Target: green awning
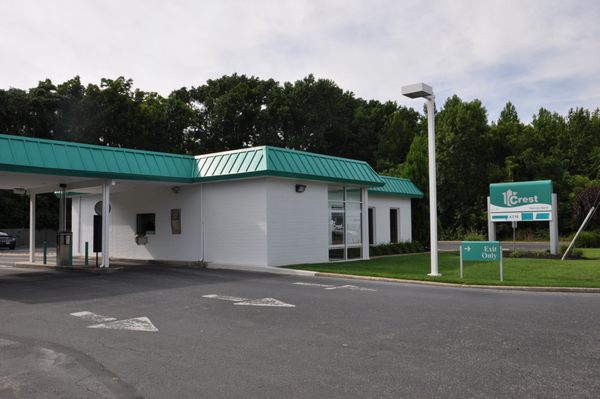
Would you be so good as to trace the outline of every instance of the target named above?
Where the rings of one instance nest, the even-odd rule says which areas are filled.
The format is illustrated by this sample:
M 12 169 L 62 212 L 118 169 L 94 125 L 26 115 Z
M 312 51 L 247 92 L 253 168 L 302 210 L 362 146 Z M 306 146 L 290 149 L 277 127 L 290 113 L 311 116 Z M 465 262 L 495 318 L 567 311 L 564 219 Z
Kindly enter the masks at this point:
M 384 187 L 370 188 L 369 190 L 369 194 L 382 194 L 399 196 L 415 198 L 423 198 L 424 195 L 422 191 L 418 188 L 408 179 L 395 177 L 385 176 L 379 176 L 385 183 Z
M 194 158 L 190 156 L 85 144 L 8 135 L 0 135 L 0 170 L 14 172 L 98 178 L 144 180 L 183 182 L 193 182 L 191 174 Z
M 316 180 L 371 186 L 383 186 L 384 183 L 376 172 L 365 162 L 361 161 L 275 147 L 263 146 L 197 156 L 197 168 L 195 172 L 195 178 L 200 181 L 233 179 L 256 176 L 269 176 Z

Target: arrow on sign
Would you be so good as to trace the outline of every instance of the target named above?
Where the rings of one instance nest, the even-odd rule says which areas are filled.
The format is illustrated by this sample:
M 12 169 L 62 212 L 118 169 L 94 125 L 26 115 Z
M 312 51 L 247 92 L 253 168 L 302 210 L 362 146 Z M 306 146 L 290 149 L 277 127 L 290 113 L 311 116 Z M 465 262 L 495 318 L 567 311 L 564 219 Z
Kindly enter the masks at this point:
M 468 252 L 470 252 L 471 248 L 470 246 L 466 246 L 465 248 L 464 246 L 464 250 Z
M 101 328 L 110 329 L 127 330 L 138 331 L 157 332 L 159 331 L 147 317 L 138 317 L 136 318 L 121 320 L 89 326 L 87 328 Z

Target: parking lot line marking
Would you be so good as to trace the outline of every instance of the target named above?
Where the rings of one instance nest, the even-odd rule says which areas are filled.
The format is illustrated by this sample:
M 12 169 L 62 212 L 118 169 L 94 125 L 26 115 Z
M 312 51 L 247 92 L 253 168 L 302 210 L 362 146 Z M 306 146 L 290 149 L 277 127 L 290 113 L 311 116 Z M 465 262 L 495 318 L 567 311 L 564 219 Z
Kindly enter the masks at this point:
M 335 286 L 327 288 L 325 288 L 326 290 L 345 289 L 361 291 L 376 291 L 375 289 L 367 288 L 360 287 L 352 285 L 345 285 L 341 286 Z
M 323 288 L 328 287 L 333 287 L 333 285 L 325 284 L 312 283 L 300 282 L 295 282 L 292 284 L 297 285 L 306 286 L 323 287 Z
M 252 306 L 256 306 L 279 307 L 295 307 L 295 305 L 283 302 L 277 299 L 273 298 L 260 298 L 262 299 L 250 300 L 242 302 L 237 302 L 233 305 Z
M 216 299 L 234 302 L 241 302 L 249 300 L 247 298 L 243 298 L 230 296 L 218 295 L 214 294 L 210 294 L 208 295 L 203 295 L 204 298 Z
M 87 311 L 82 311 L 78 312 L 70 313 L 70 315 L 81 318 L 82 319 L 98 323 L 117 320 L 117 319 L 113 317 L 109 317 Z
M 153 324 L 148 317 L 138 317 L 129 319 L 116 321 L 88 326 L 88 328 L 98 329 L 101 328 L 107 329 L 128 330 L 134 331 L 155 332 L 159 331 Z

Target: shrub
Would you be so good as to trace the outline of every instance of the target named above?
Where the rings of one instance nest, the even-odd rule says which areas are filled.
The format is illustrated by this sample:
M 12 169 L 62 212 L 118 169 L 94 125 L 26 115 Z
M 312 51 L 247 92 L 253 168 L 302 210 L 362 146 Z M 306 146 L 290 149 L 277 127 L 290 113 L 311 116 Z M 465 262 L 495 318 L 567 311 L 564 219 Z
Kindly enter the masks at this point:
M 596 231 L 582 231 L 579 235 L 576 242 L 577 247 L 582 248 L 596 248 L 600 247 L 600 232 Z M 569 241 L 571 241 L 574 236 L 574 234 L 570 237 Z
M 370 256 L 377 256 L 409 253 L 424 252 L 425 248 L 421 243 L 417 241 L 411 242 L 406 242 L 383 244 L 370 246 L 369 251 Z
M 518 258 L 519 258 L 523 257 L 523 253 L 518 250 L 514 250 L 509 253 L 509 257 Z
M 578 248 L 573 248 L 575 249 L 572 249 L 570 254 L 567 256 L 570 258 L 579 259 L 583 258 L 583 252 L 582 250 Z
M 573 247 L 567 256 L 567 258 L 574 259 L 581 259 L 583 256 L 583 252 L 581 249 Z M 569 247 L 566 245 L 562 245 L 560 249 L 560 254 L 563 255 L 567 249 Z
M 474 230 L 473 230 L 466 232 L 463 237 L 463 241 L 485 241 L 486 239 L 484 235 Z

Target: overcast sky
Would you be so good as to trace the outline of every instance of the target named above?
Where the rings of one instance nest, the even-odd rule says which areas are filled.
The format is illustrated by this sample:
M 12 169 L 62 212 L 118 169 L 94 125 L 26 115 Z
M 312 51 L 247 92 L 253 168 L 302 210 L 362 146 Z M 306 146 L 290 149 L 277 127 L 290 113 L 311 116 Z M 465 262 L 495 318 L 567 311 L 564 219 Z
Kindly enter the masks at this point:
M 522 120 L 529 122 L 540 106 L 564 114 L 572 107 L 595 109 L 600 106 L 600 1 L 456 0 L 285 1 L 169 0 L 152 1 L 72 0 L 0 0 L 0 88 L 30 88 L 47 77 L 57 84 L 79 74 L 84 83 L 99 83 L 100 78 L 124 76 L 133 79 L 137 88 L 167 94 L 176 88 L 197 86 L 209 79 L 235 73 L 275 79 L 281 82 L 298 80 L 309 74 L 334 80 L 340 87 L 366 99 L 391 100 L 422 110 L 422 101 L 403 98 L 400 93 L 402 85 L 423 81 L 433 86 L 439 106 L 453 93 L 466 100 L 479 98 L 488 110 L 489 120 L 496 120 L 506 101 L 514 102 Z

